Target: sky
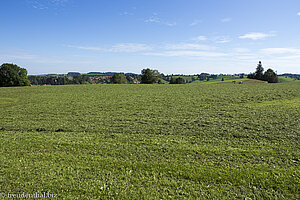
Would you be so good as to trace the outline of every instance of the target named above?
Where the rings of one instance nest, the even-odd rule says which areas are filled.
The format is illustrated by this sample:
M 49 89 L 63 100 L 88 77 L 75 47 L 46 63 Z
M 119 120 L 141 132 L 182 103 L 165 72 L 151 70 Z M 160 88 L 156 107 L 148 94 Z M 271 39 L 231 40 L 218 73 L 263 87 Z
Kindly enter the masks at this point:
M 259 60 L 265 69 L 271 68 L 278 73 L 300 73 L 300 0 L 134 0 L 0 0 L 0 63 L 13 63 L 27 69 L 29 74 L 65 73 L 75 71 L 83 73 L 90 72 L 128 72 L 139 73 L 144 68 L 156 69 L 165 74 L 198 74 L 202 72 L 220 74 L 248 73 L 254 72 Z

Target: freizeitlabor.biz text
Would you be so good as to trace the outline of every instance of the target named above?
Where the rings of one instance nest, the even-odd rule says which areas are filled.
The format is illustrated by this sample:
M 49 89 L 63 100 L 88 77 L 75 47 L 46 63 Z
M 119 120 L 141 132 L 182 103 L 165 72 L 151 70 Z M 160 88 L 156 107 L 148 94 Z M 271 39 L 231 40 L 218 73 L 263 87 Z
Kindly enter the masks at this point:
M 39 192 L 31 193 L 24 193 L 26 192 L 20 193 L 10 193 L 0 192 L 0 198 L 15 198 L 13 199 L 18 198 L 58 198 L 57 195 L 58 194 L 49 193 L 51 192 L 47 192 L 37 193 Z

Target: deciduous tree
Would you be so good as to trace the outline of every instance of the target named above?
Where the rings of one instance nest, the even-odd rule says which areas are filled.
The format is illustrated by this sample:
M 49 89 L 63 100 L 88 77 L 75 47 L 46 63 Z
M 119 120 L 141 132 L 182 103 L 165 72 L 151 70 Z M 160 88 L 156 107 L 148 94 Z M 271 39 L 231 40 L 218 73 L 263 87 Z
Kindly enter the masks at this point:
M 141 77 L 141 83 L 146 84 L 150 84 L 157 83 L 158 79 L 162 77 L 162 74 L 159 73 L 158 70 L 154 70 L 147 68 L 148 69 L 143 69 L 141 72 L 142 76 Z
M 4 87 L 15 86 L 27 86 L 31 83 L 30 82 L 27 77 L 27 70 L 24 68 L 19 67 L 18 65 L 5 63 L 0 66 L 0 86 Z
M 117 84 L 127 84 L 128 82 L 128 80 L 127 80 L 125 75 L 121 73 L 116 73 L 112 76 L 111 81 L 112 83 Z
M 263 79 L 266 81 L 268 81 L 268 83 L 277 83 L 279 82 L 277 74 L 271 69 L 268 69 L 264 74 Z

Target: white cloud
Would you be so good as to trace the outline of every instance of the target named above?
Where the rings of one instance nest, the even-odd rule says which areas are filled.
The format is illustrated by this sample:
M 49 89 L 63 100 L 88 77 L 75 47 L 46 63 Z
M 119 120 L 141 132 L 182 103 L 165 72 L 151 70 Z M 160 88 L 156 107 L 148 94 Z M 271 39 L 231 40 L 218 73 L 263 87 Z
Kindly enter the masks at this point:
M 235 59 L 249 61 L 251 60 L 256 61 L 257 59 L 257 57 L 253 55 L 238 55 L 233 58 Z
M 47 8 L 49 7 L 44 4 L 37 1 L 32 1 L 34 2 L 30 2 L 33 8 L 42 10 L 49 9 Z
M 145 51 L 152 50 L 152 47 L 149 46 L 145 44 L 133 43 L 120 43 L 118 44 L 112 45 L 111 47 L 105 48 L 93 46 L 84 46 L 68 45 L 65 46 L 69 47 L 84 50 L 98 51 L 111 52 L 123 52 L 127 53 L 134 52 Z
M 36 64 L 51 64 L 49 65 L 58 64 L 87 64 L 91 62 L 89 61 L 85 61 L 81 60 L 75 61 L 73 59 L 62 57 L 45 56 L 30 54 L 23 52 L 24 53 L 20 52 L 21 53 L 7 54 L 0 54 L 0 62 L 7 63 L 26 63 L 30 62 L 31 64 L 29 65 Z
M 110 51 L 115 52 L 134 52 L 145 51 L 152 50 L 152 47 L 149 46 L 145 44 L 133 43 L 121 43 L 119 44 L 113 45 L 111 49 L 110 50 Z
M 106 49 L 104 49 L 99 47 L 89 46 L 81 46 L 71 45 L 67 45 L 68 47 L 84 50 L 89 50 L 98 51 L 102 51 Z
M 205 41 L 208 39 L 206 38 L 208 37 L 204 36 L 201 35 L 197 37 L 192 40 L 199 41 Z
M 134 14 L 130 12 L 125 11 L 119 14 L 119 15 L 123 16 L 127 16 L 134 15 Z
M 218 36 L 210 38 L 208 38 L 205 36 L 199 35 L 201 36 L 195 37 L 197 38 L 192 38 L 192 40 L 200 42 L 201 41 L 208 41 L 208 40 L 212 41 L 216 43 L 227 43 L 231 41 L 231 39 L 227 36 Z
M 227 43 L 231 41 L 229 37 L 227 36 L 218 36 L 213 39 L 216 43 Z
M 221 22 L 229 22 L 233 19 L 229 18 L 225 18 L 221 19 Z
M 171 22 L 165 21 L 159 18 L 157 13 L 153 13 L 153 15 L 145 20 L 143 21 L 146 23 L 155 23 L 168 26 L 175 26 L 178 24 L 175 22 Z
M 217 40 L 216 43 L 227 43 L 231 41 L 228 39 L 223 39 L 221 40 Z
M 0 55 L 1 58 L 5 60 L 11 60 L 9 59 L 15 60 L 13 59 L 22 60 L 33 60 L 38 58 L 38 56 L 37 55 L 22 53 L 18 53 L 16 54 L 4 54 Z
M 175 22 L 171 22 L 173 23 L 167 22 L 163 22 L 164 25 L 171 26 L 176 26 L 178 24 Z
M 155 16 L 152 16 L 147 19 L 143 21 L 145 22 L 148 23 L 160 23 L 161 22 L 160 18 L 159 18 Z
M 194 20 L 193 22 L 188 25 L 192 26 L 195 26 L 202 22 L 201 20 Z
M 143 53 L 143 55 L 159 56 L 174 57 L 182 56 L 185 57 L 221 57 L 228 56 L 228 54 L 217 52 L 198 51 L 166 51 L 164 52 L 153 52 Z
M 28 0 L 27 3 L 30 4 L 33 8 L 37 9 L 44 10 L 52 8 L 57 8 L 62 7 L 67 3 L 68 3 L 69 0 L 46 0 L 48 1 L 42 0 Z
M 207 45 L 196 44 L 192 43 L 180 43 L 178 44 L 169 44 L 165 45 L 164 49 L 171 50 L 212 50 L 216 49 L 215 47 Z
M 250 52 L 250 49 L 246 48 L 234 48 L 233 51 L 239 53 L 246 53 Z
M 298 12 L 297 15 L 300 16 L 300 12 Z
M 54 4 L 63 4 L 69 1 L 70 0 L 51 0 L 50 2 Z
M 253 33 L 248 33 L 244 35 L 239 36 L 240 39 L 249 39 L 256 40 L 265 39 L 265 38 L 274 36 L 276 35 L 272 33 L 268 34 L 266 33 L 252 32 Z
M 292 48 L 263 48 L 265 49 L 261 49 L 261 53 L 270 55 L 277 54 L 300 54 L 300 49 Z

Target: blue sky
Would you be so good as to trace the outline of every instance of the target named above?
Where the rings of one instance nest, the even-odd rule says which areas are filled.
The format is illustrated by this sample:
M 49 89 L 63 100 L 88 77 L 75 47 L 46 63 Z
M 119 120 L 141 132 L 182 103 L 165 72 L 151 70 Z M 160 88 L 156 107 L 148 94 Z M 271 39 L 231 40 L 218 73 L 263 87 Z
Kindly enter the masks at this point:
M 29 74 L 58 73 L 65 73 L 69 71 L 87 72 L 92 71 L 115 71 L 139 73 L 145 67 L 156 69 L 166 74 L 176 73 L 189 74 L 195 74 L 203 72 L 214 73 L 248 73 L 254 71 L 259 60 L 261 60 L 265 69 L 271 68 L 280 73 L 300 73 L 300 0 L 294 0 L 148 0 L 24 0 L 0 0 L 0 11 L 0 63 L 14 63 L 26 68 Z

